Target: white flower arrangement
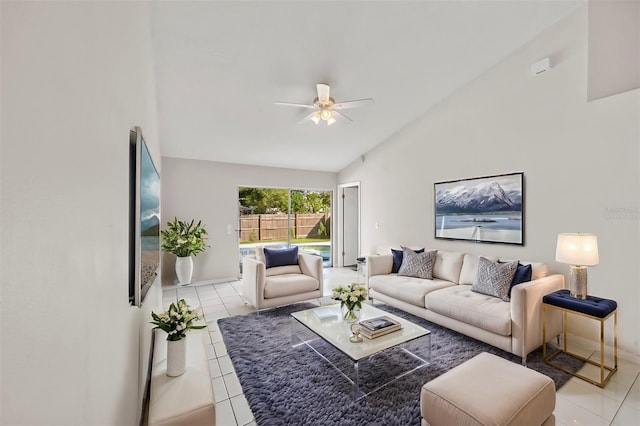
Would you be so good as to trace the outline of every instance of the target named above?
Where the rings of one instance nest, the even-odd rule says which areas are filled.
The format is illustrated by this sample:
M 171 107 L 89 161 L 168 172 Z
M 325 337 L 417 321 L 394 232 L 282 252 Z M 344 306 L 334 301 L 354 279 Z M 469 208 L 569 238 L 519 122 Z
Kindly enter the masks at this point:
M 207 325 L 194 325 L 195 322 L 201 319 L 196 310 L 190 307 L 184 299 L 180 299 L 177 304 L 171 303 L 168 310 L 160 314 L 151 313 L 153 320 L 151 323 L 157 326 L 168 334 L 167 340 L 172 341 L 180 340 L 186 337 L 186 333 L 192 329 L 203 329 Z
M 357 283 L 352 283 L 346 286 L 339 286 L 333 289 L 332 290 L 331 299 L 340 301 L 341 307 L 347 306 L 346 307 L 348 311 L 353 311 L 356 307 L 361 310 L 362 306 L 362 302 L 366 300 L 367 296 L 367 288 Z

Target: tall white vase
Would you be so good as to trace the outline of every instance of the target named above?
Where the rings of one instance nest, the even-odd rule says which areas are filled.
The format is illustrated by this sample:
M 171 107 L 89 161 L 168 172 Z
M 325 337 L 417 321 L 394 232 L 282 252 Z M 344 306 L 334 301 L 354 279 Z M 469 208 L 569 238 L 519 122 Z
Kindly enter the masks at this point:
M 193 258 L 190 256 L 186 257 L 177 257 L 175 265 L 175 271 L 178 278 L 178 284 L 187 284 L 191 283 L 192 276 L 193 270 Z
M 186 368 L 186 338 L 173 341 L 167 340 L 167 361 L 166 375 L 173 377 L 179 376 L 185 372 Z

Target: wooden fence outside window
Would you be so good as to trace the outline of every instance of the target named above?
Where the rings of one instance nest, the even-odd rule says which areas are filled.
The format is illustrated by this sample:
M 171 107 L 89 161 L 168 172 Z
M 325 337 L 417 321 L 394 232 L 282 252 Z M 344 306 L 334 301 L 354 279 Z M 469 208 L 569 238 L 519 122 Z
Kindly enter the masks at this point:
M 330 213 L 306 213 L 304 214 L 268 214 L 246 215 L 240 216 L 240 242 L 243 243 L 261 241 L 286 241 L 289 237 L 287 233 L 291 228 L 291 238 L 330 238 Z

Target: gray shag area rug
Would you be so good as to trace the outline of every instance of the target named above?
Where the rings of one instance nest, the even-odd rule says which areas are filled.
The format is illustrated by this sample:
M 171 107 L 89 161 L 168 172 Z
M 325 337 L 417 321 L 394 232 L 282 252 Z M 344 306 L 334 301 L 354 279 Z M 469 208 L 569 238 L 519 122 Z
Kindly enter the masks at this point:
M 255 314 L 219 319 L 218 323 L 229 355 L 257 425 L 420 425 L 421 418 L 419 404 L 420 390 L 423 384 L 482 352 L 488 352 L 520 364 L 521 358 L 486 344 L 386 305 L 375 306 L 420 325 L 431 331 L 431 363 L 359 400 L 354 401 L 352 385 L 324 360 L 310 348 L 304 345 L 293 347 L 291 343 L 292 330 L 305 339 L 316 336 L 291 317 L 290 313 L 317 306 L 306 303 L 287 306 Z M 417 366 L 417 361 L 400 350 L 391 349 L 359 363 L 361 390 L 369 392 L 394 377 Z M 321 339 L 312 342 L 313 347 L 330 360 L 348 377 L 353 378 L 353 361 Z M 542 359 L 542 348 L 528 355 L 527 366 L 552 378 L 559 389 L 571 376 L 544 363 Z M 418 352 L 424 351 L 424 338 L 408 344 L 408 349 Z M 570 369 L 579 369 L 583 363 L 568 357 L 561 361 Z

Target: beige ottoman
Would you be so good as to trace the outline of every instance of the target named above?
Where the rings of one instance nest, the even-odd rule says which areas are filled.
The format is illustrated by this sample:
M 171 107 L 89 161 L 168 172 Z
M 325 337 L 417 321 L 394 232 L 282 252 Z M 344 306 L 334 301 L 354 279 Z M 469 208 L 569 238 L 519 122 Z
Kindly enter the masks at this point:
M 422 424 L 431 426 L 474 425 L 555 425 L 555 419 L 552 412 L 555 408 L 555 384 L 551 378 L 532 370 L 489 353 L 482 353 L 423 385 L 421 392 L 421 406 Z

